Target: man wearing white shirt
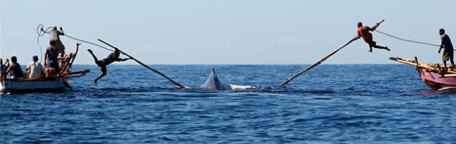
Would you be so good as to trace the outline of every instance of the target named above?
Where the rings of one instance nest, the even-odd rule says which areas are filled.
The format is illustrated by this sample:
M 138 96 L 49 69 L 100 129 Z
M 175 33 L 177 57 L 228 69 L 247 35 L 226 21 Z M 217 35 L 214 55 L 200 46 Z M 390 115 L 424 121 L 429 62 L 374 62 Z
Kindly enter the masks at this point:
M 42 28 L 41 27 L 41 31 L 50 35 L 50 41 L 55 41 L 55 46 L 58 50 L 61 55 L 61 57 L 63 57 L 65 53 L 65 47 L 61 41 L 60 38 L 61 35 L 65 35 L 63 31 L 63 29 L 64 28 L 60 27 L 60 31 L 56 29 L 58 28 L 56 26 L 52 28 L 52 30 L 47 31 Z
M 28 64 L 26 68 L 26 71 L 29 72 L 29 75 L 26 77 L 30 80 L 38 80 L 43 78 L 43 68 L 42 64 L 38 62 L 38 56 L 34 55 L 36 56 L 33 56 L 33 61 Z

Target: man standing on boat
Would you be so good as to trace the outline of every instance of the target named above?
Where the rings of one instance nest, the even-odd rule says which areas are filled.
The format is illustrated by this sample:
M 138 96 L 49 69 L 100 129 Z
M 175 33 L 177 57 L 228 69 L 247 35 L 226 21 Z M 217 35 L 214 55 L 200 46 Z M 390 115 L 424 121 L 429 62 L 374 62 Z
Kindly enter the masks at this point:
M 92 55 L 94 59 L 96 64 L 100 67 L 101 67 L 101 70 L 102 74 L 101 74 L 95 79 L 94 80 L 94 84 L 97 85 L 97 81 L 103 77 L 107 74 L 107 71 L 106 66 L 116 61 L 125 61 L 131 59 L 129 58 L 124 58 L 126 59 L 119 58 L 120 54 L 120 51 L 116 48 L 115 47 L 115 51 L 109 55 L 104 59 L 100 60 L 98 60 L 91 49 L 88 49 L 88 52 Z
M 59 72 L 58 56 L 59 52 L 57 48 L 56 47 L 56 42 L 55 40 L 51 40 L 50 42 L 50 46 L 47 49 L 45 55 L 45 65 L 47 65 L 55 69 L 56 72 Z
M 439 30 L 439 33 L 441 37 L 441 45 L 438 52 L 439 54 L 443 48 L 444 50 L 444 52 L 442 56 L 443 63 L 446 69 L 446 61 L 450 60 L 449 61 L 451 62 L 452 66 L 454 66 L 453 53 L 453 47 L 450 39 L 448 35 L 446 33 L 445 35 L 445 30 L 443 28 Z
M 371 28 L 367 26 L 363 26 L 362 22 L 359 22 L 358 24 L 358 28 L 357 30 L 358 36 L 354 38 L 356 39 L 363 38 L 365 42 L 369 44 L 370 50 L 367 52 L 372 52 L 372 47 L 380 49 L 384 49 L 390 51 L 390 49 L 389 48 L 385 46 L 381 46 L 377 45 L 375 41 L 373 41 L 373 37 L 371 32 L 370 34 L 370 31 L 374 31 L 384 20 L 382 20 Z
M 63 29 L 64 28 L 60 27 L 60 31 L 58 31 L 56 26 L 51 29 L 53 30 L 47 31 L 42 28 L 41 27 L 41 31 L 50 35 L 50 41 L 54 40 L 55 42 L 56 40 L 56 44 L 55 47 L 60 51 L 58 52 L 62 55 L 60 56 L 63 57 L 65 52 L 65 47 L 61 41 L 60 38 L 61 35 L 64 35 Z

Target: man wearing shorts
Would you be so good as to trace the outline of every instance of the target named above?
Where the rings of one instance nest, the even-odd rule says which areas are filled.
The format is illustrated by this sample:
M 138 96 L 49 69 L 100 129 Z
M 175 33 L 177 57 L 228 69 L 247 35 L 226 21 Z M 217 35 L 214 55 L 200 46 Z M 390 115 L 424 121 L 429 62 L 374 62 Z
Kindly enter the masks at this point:
M 106 66 L 116 61 L 125 61 L 131 59 L 129 58 L 124 58 L 126 59 L 119 58 L 120 54 L 120 51 L 117 49 L 115 49 L 115 51 L 107 56 L 105 59 L 99 60 L 97 58 L 94 54 L 92 50 L 90 49 L 88 49 L 88 52 L 92 55 L 94 59 L 96 64 L 100 67 L 101 67 L 101 70 L 102 74 L 101 74 L 94 80 L 94 84 L 97 85 L 97 81 L 103 77 L 107 74 L 107 71 Z
M 446 34 L 444 29 L 440 29 L 439 32 L 439 33 L 441 37 L 441 45 L 438 52 L 439 54 L 443 48 L 444 50 L 444 52 L 442 56 L 443 63 L 446 69 L 446 61 L 448 61 L 449 60 L 454 67 L 453 52 L 453 47 L 450 39 L 448 35 Z

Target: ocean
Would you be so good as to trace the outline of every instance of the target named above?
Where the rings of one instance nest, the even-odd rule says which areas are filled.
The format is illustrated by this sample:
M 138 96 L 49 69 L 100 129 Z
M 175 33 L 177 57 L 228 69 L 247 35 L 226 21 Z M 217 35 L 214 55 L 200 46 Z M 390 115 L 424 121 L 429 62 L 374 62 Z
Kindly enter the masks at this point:
M 98 82 L 98 87 L 91 82 L 100 72 L 98 67 L 90 65 L 75 65 L 72 70 L 91 69 L 90 73 L 82 77 L 69 80 L 73 88 L 61 93 L 1 94 L 0 99 L 0 144 L 13 143 L 420 143 L 452 143 L 456 141 L 456 94 L 452 93 L 433 91 L 422 82 L 413 66 L 396 64 L 378 65 L 361 65 L 322 65 L 305 73 L 284 87 L 279 85 L 285 80 L 308 65 L 152 65 L 152 67 L 162 72 L 183 85 L 193 87 L 201 85 L 206 79 L 212 68 L 216 69 L 219 77 L 230 84 L 257 86 L 260 88 L 230 91 L 226 90 L 222 91 L 194 89 L 178 89 L 164 78 L 140 66 L 134 65 L 112 65 L 108 67 L 108 75 Z

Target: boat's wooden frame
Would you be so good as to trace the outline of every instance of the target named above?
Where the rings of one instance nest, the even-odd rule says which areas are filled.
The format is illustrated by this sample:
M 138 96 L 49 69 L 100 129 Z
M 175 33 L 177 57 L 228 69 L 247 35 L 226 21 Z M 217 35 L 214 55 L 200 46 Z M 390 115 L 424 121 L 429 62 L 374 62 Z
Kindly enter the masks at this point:
M 418 60 L 415 56 L 415 60 L 411 60 L 403 58 L 395 57 L 391 57 L 390 59 L 394 61 L 398 62 L 415 66 L 418 73 L 423 82 L 427 85 L 433 89 L 440 89 L 446 87 L 456 87 L 456 73 L 455 68 L 456 67 L 447 65 L 447 67 L 441 64 L 429 64 L 421 62 L 418 62 Z
M 69 53 L 67 57 L 59 58 L 60 64 L 62 67 L 60 72 L 58 72 L 56 76 L 39 80 L 19 80 L 7 79 L 0 81 L 0 93 L 18 93 L 39 92 L 58 92 L 63 91 L 68 88 L 71 88 L 71 84 L 67 80 L 67 79 L 84 75 L 91 70 L 74 71 L 70 71 L 70 70 L 79 50 L 79 43 L 77 45 L 75 53 Z

